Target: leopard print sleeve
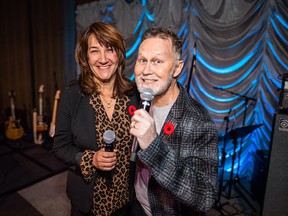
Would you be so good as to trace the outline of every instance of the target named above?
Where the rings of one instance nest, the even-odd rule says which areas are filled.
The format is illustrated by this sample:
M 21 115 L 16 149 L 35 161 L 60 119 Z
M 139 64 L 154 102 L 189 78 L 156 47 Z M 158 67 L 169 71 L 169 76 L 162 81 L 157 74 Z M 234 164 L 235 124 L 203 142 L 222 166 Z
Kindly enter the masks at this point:
M 97 170 L 97 169 L 93 164 L 93 159 L 95 152 L 96 151 L 86 150 L 85 150 L 80 166 L 83 178 L 86 180 L 84 181 L 90 182 L 95 174 Z

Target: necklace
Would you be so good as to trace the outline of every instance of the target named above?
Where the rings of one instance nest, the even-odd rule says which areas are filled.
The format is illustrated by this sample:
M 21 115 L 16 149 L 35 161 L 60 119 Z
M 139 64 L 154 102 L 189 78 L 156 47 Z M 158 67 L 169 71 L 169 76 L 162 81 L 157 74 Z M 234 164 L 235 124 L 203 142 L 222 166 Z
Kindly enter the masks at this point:
M 110 105 L 112 101 L 113 98 L 111 98 L 110 102 L 107 102 L 104 97 L 100 95 L 101 97 L 107 105 L 107 108 L 111 108 L 111 105 Z

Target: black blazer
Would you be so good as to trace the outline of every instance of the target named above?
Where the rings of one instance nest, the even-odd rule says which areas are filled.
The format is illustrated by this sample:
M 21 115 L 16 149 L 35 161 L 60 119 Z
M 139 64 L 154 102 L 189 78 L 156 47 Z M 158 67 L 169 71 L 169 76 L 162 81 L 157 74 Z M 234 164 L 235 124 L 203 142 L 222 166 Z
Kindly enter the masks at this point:
M 67 194 L 73 205 L 81 211 L 87 213 L 90 211 L 92 202 L 94 182 L 97 174 L 94 177 L 91 182 L 87 183 L 83 178 L 80 171 L 80 163 L 84 150 L 88 149 L 97 151 L 98 149 L 97 145 L 95 145 L 96 141 L 95 120 L 95 111 L 91 105 L 89 105 L 90 96 L 84 96 L 81 91 L 78 85 L 73 85 L 65 90 L 60 99 L 57 113 L 55 133 L 53 145 L 53 151 L 56 157 L 70 165 L 68 172 L 66 190 Z M 130 101 L 127 108 L 128 113 L 128 107 L 132 105 L 138 107 L 140 99 L 139 98 L 139 94 L 135 88 L 133 96 L 129 97 Z M 131 185 L 131 191 L 134 185 Z

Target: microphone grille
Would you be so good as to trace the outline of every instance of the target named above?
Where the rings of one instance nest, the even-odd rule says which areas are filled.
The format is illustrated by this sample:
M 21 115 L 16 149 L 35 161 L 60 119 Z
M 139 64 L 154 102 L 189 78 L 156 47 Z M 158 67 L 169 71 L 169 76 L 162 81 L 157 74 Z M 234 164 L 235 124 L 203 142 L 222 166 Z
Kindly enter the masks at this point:
M 105 143 L 110 144 L 114 142 L 115 138 L 115 132 L 111 130 L 106 130 L 108 131 L 105 131 L 103 135 L 103 139 Z
M 141 100 L 146 101 L 152 101 L 154 98 L 154 94 L 153 90 L 149 88 L 145 88 L 141 94 L 140 93 Z

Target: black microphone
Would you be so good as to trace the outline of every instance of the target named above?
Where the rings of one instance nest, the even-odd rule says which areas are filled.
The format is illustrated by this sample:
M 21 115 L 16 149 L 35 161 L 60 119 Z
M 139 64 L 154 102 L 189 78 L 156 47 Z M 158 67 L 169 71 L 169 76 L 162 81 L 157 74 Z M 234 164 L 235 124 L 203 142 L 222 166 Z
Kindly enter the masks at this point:
M 228 113 L 229 115 L 231 113 L 232 109 L 231 107 Z
M 224 121 L 230 122 L 229 121 L 229 117 L 232 110 L 232 108 L 230 108 L 230 109 L 227 116 L 224 117 Z M 223 122 L 221 127 L 221 129 L 223 125 L 225 123 Z
M 113 152 L 114 146 L 115 136 L 115 132 L 111 130 L 108 130 L 104 132 L 103 137 L 104 144 L 105 148 L 105 151 L 112 152 Z
M 112 152 L 113 152 L 114 146 L 115 136 L 115 132 L 111 130 L 106 130 L 108 131 L 105 131 L 103 135 L 103 139 L 105 151 Z M 106 183 L 109 187 L 112 183 L 112 171 L 108 171 L 104 173 L 104 174 L 106 178 Z
M 149 112 L 151 106 L 151 102 L 154 98 L 154 94 L 153 90 L 149 88 L 145 88 L 141 94 L 140 95 L 141 100 L 140 105 L 140 109 L 143 109 Z M 139 144 L 136 137 L 135 136 L 133 142 L 132 146 L 131 151 L 130 161 L 135 162 L 136 162 L 137 154 L 137 153 L 139 149 Z

